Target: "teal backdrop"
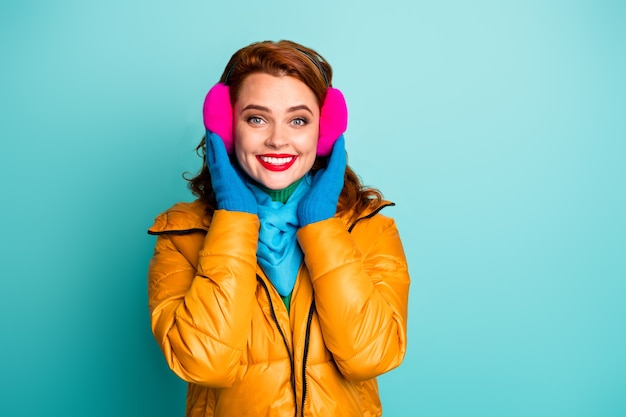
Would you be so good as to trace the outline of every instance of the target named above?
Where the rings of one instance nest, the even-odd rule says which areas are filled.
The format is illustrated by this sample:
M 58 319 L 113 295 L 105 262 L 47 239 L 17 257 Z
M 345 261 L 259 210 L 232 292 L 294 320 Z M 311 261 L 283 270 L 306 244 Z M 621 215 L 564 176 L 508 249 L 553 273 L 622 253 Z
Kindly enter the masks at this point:
M 385 416 L 472 417 L 621 417 L 626 415 L 626 2 L 614 0 L 458 1 L 391 0 L 383 2 L 324 0 L 313 2 L 276 1 L 122 0 L 7 0 L 0 4 L 0 164 L 2 237 L 0 255 L 0 415 L 10 417 L 44 416 L 183 416 L 185 385 L 168 369 L 150 331 L 146 291 L 146 270 L 155 240 L 145 232 L 157 214 L 179 200 L 192 201 L 181 173 L 196 172 L 201 162 L 193 150 L 203 134 L 201 111 L 203 98 L 235 50 L 256 40 L 292 39 L 319 50 L 334 66 L 334 85 L 344 91 L 351 112 L 346 136 L 350 162 L 366 183 L 380 188 L 397 206 L 385 212 L 397 220 L 411 268 L 409 347 L 404 365 L 379 378 Z

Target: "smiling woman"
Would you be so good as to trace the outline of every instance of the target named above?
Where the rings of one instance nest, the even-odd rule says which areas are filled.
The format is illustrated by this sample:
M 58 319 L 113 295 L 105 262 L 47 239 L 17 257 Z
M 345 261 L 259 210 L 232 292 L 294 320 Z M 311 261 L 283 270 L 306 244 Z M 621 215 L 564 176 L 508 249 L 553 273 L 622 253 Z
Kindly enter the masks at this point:
M 312 167 L 315 160 L 319 131 L 319 108 L 314 93 L 302 81 L 290 76 L 275 76 L 264 73 L 254 73 L 247 77 L 243 83 L 234 106 L 235 133 L 235 153 L 240 166 L 255 181 L 272 190 L 282 189 L 302 178 Z
M 251 44 L 234 53 L 219 82 L 208 92 L 203 109 L 206 134 L 198 147 L 204 158 L 202 169 L 188 184 L 198 198 L 194 203 L 179 203 L 159 216 L 148 232 L 158 236 L 149 271 L 149 302 L 153 332 L 171 369 L 188 383 L 187 416 L 285 415 L 334 416 L 379 416 L 383 413 L 375 377 L 400 365 L 406 352 L 406 326 L 409 280 L 405 256 L 394 221 L 379 212 L 392 204 L 383 200 L 380 191 L 364 187 L 347 163 L 343 133 L 347 125 L 347 110 L 342 93 L 332 87 L 332 67 L 315 51 L 290 41 L 266 42 Z

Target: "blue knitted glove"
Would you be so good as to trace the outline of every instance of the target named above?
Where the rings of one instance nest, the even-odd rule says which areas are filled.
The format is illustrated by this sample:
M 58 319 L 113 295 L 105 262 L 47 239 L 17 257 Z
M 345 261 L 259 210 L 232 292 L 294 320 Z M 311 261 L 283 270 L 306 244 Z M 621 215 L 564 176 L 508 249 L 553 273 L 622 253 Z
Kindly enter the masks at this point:
M 345 142 L 342 134 L 334 144 L 328 163 L 327 168 L 319 169 L 312 180 L 311 189 L 302 199 L 298 205 L 297 214 L 300 224 L 300 228 L 313 223 L 331 218 L 335 215 L 339 197 L 344 184 L 344 175 L 346 167 L 346 159 Z
M 257 214 L 257 203 L 252 193 L 243 182 L 242 174 L 237 167 L 233 167 L 228 156 L 224 143 L 217 134 L 207 131 L 206 146 L 206 162 L 211 175 L 212 186 L 216 197 L 218 208 L 230 211 L 245 212 Z

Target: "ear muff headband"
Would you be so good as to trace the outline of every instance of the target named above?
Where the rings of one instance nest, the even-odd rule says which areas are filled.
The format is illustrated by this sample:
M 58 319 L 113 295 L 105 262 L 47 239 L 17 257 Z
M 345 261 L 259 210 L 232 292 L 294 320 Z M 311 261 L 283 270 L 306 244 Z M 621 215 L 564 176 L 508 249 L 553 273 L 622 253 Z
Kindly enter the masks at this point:
M 218 83 L 210 89 L 205 98 L 203 109 L 204 124 L 206 129 L 219 135 L 224 142 L 227 151 L 230 155 L 234 149 L 233 126 L 233 118 L 229 87 L 222 83 Z M 320 111 L 319 134 L 317 149 L 317 156 L 329 156 L 335 141 L 347 130 L 347 106 L 343 95 L 340 90 L 330 87 Z

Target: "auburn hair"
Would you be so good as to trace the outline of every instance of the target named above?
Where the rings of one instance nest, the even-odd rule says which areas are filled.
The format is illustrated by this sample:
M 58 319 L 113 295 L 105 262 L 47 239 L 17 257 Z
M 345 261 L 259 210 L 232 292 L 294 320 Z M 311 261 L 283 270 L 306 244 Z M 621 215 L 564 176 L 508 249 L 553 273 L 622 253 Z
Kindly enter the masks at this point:
M 231 105 L 236 102 L 242 83 L 248 75 L 255 73 L 265 73 L 276 76 L 291 76 L 301 81 L 311 89 L 321 107 L 325 100 L 327 89 L 332 86 L 332 68 L 324 58 L 312 49 L 288 40 L 255 42 L 233 53 L 219 81 L 229 86 Z M 364 186 L 360 179 L 350 167 L 346 166 L 343 189 L 340 195 L 337 210 L 340 215 L 354 210 L 354 217 L 371 205 L 382 202 L 382 193 L 377 189 Z M 200 171 L 196 176 L 189 178 L 184 173 L 183 177 L 188 181 L 188 186 L 192 193 L 205 203 L 208 214 L 212 214 L 217 207 L 209 170 L 206 164 L 205 136 L 195 149 L 203 161 Z M 314 172 L 326 166 L 328 158 L 318 156 L 312 168 Z M 235 157 L 231 155 L 231 162 L 236 163 Z

